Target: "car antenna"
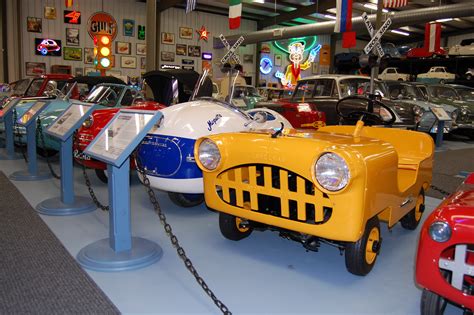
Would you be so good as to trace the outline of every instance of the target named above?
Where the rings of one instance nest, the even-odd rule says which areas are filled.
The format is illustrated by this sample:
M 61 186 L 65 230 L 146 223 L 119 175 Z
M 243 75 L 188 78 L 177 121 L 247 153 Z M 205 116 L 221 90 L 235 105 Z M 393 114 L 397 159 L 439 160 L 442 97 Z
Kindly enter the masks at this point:
M 271 138 L 277 138 L 282 132 L 284 128 L 284 123 L 282 122 L 280 122 L 281 126 L 281 128 L 271 135 Z

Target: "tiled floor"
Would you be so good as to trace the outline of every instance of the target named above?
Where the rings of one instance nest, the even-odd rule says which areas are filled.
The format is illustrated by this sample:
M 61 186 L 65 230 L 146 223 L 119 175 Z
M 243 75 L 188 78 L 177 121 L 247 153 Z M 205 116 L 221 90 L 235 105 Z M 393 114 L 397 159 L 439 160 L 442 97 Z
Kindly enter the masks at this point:
M 418 314 L 421 290 L 414 284 L 414 264 L 419 228 L 415 231 L 406 231 L 399 224 L 390 231 L 382 224 L 383 247 L 376 265 L 367 277 L 353 276 L 346 271 L 343 256 L 334 248 L 323 245 L 318 253 L 305 251 L 301 245 L 281 238 L 274 232 L 255 232 L 248 238 L 239 242 L 232 242 L 221 237 L 218 225 L 218 215 L 202 206 L 188 209 L 175 207 L 164 193 L 157 192 L 163 210 L 184 248 L 199 272 L 209 286 L 234 314 Z M 159 262 L 144 269 L 128 272 L 108 273 L 87 271 L 123 313 L 189 314 L 220 313 L 209 297 L 202 291 L 177 255 L 154 212 L 143 187 L 134 174 L 131 187 L 132 201 L 132 234 L 158 242 L 165 253 Z M 84 246 L 108 236 L 108 213 L 98 210 L 91 213 L 68 217 L 41 216 L 74 257 Z M 52 179 L 38 182 L 14 182 L 34 207 L 43 200 L 59 195 L 60 181 Z M 0 161 L 0 168 L 6 175 L 27 167 L 23 160 L 13 161 Z M 86 196 L 87 190 L 80 169 L 75 168 L 76 194 Z M 90 170 L 95 189 L 100 199 L 107 204 L 107 187 L 98 181 Z M 427 197 L 427 213 L 431 212 L 441 200 Z M 451 145 L 445 142 L 446 149 L 471 146 L 471 143 Z M 447 314 L 462 314 L 458 309 L 449 308 Z

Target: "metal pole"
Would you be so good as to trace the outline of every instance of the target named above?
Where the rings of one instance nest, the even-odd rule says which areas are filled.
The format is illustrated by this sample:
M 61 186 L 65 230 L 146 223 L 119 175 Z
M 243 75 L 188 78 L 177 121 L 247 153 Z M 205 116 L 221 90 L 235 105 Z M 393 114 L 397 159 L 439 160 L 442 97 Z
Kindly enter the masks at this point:
M 370 99 L 374 98 L 375 88 L 375 82 L 374 82 L 378 77 L 380 57 L 377 57 L 377 61 L 375 65 L 371 68 L 370 87 Z M 383 2 L 383 0 L 378 0 L 377 9 L 375 31 L 379 30 L 382 24 Z M 369 101 L 368 108 L 368 112 L 373 112 L 373 102 Z

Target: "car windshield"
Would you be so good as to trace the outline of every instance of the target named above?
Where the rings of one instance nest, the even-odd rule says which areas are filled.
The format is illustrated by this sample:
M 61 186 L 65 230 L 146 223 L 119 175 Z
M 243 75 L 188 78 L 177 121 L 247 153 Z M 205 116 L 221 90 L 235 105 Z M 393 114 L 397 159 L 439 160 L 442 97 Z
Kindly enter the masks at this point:
M 394 99 L 403 99 L 420 100 L 424 100 L 425 98 L 423 94 L 419 89 L 412 85 L 406 84 L 389 84 L 388 87 L 389 93 L 391 98 Z
M 37 96 L 38 93 L 43 83 L 44 79 L 42 78 L 37 78 L 39 79 L 34 79 L 31 83 L 29 87 L 25 93 L 25 96 L 30 97 Z
M 445 86 L 428 86 L 428 92 L 431 97 L 433 97 L 448 100 L 460 100 L 460 98 L 455 89 L 451 87 Z
M 470 88 L 456 88 L 456 90 L 463 101 L 474 102 L 474 89 Z
M 257 91 L 256 88 L 249 86 L 236 86 L 235 85 L 234 90 L 233 98 L 253 97 L 260 97 L 260 96 Z
M 94 87 L 91 92 L 84 101 L 88 103 L 96 103 L 102 105 L 111 107 L 116 104 L 121 93 L 122 93 L 123 87 L 117 86 L 113 86 L 99 85 Z
M 30 82 L 30 80 L 28 79 L 23 79 L 25 80 L 20 80 L 15 82 L 10 85 L 12 89 L 12 94 L 17 95 L 23 95 L 29 86 Z
M 350 79 L 344 79 L 339 81 L 340 93 L 341 93 L 340 98 L 355 95 L 365 95 L 369 92 L 370 86 L 370 78 L 352 78 Z M 376 82 L 376 93 L 378 89 L 379 94 L 383 95 L 384 89 L 380 83 Z
M 302 100 L 304 98 L 333 97 L 335 93 L 335 79 L 316 79 L 314 80 L 300 80 L 297 85 L 293 94 L 292 99 L 296 101 Z

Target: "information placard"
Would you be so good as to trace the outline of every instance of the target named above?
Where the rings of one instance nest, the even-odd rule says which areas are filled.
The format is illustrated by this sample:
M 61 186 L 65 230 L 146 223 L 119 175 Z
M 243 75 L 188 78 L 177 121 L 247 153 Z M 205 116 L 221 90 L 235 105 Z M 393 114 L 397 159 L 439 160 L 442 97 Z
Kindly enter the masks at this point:
M 431 107 L 430 109 L 438 120 L 441 121 L 451 121 L 452 119 L 442 107 Z
M 83 122 L 90 114 L 96 106 L 92 104 L 82 103 L 76 103 L 74 102 L 60 115 L 57 118 L 51 125 L 46 128 L 46 133 L 60 139 L 60 140 L 64 141 L 72 135 L 76 129 L 78 129 Z
M 0 111 L 0 120 L 10 112 L 16 105 L 20 100 L 20 98 L 15 98 L 6 102 L 6 103 Z
M 104 162 L 120 167 L 133 151 L 146 134 L 163 115 L 158 111 L 138 110 L 120 110 L 85 150 L 84 153 Z
M 26 126 L 36 119 L 36 118 L 42 110 L 48 103 L 42 101 L 38 101 L 32 105 L 22 116 L 18 118 L 17 123 L 20 125 Z

